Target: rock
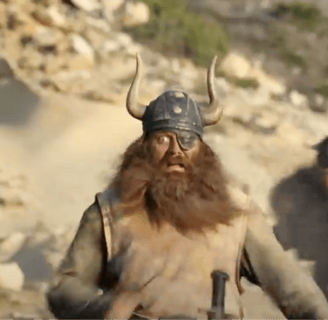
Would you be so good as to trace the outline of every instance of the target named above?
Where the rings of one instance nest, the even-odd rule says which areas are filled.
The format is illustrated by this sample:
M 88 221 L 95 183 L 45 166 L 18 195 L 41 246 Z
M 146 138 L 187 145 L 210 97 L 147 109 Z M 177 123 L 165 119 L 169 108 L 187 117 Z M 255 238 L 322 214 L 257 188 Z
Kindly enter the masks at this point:
M 24 69 L 27 73 L 28 74 L 35 72 L 35 70 L 41 70 L 42 68 L 45 64 L 44 63 L 45 57 L 38 51 L 34 50 L 34 48 L 29 47 L 24 50 L 21 55 L 17 62 L 17 64 L 20 69 Z
M 112 23 L 115 19 L 115 11 L 116 11 L 124 4 L 124 0 L 113 0 L 109 1 L 106 1 L 103 3 L 104 7 L 104 14 L 108 21 Z
M 9 289 L 14 291 L 18 291 L 22 290 L 24 283 L 24 275 L 17 263 L 13 262 L 12 263 L 0 264 L 0 288 Z
M 261 112 L 259 116 L 255 118 L 255 124 L 259 132 L 266 134 L 272 134 L 275 130 L 279 122 L 279 120 L 278 116 L 271 112 Z
M 95 54 L 93 49 L 89 43 L 81 36 L 77 34 L 73 34 L 70 36 L 72 49 L 79 55 L 84 57 L 88 59 L 93 63 L 95 62 Z
M 13 191 L 13 190 L 8 189 L 7 192 L 2 192 L 0 196 L 0 204 L 5 207 L 22 208 L 24 208 L 25 201 L 24 200 L 24 195 Z
M 171 66 L 173 73 L 180 74 L 181 70 L 180 62 L 179 59 L 175 58 L 173 58 L 171 62 Z
M 45 258 L 46 262 L 50 267 L 53 271 L 57 270 L 60 265 L 60 264 L 64 257 L 63 253 L 56 252 L 52 251 L 51 252 L 49 251 L 50 252 L 45 252 Z
M 139 2 L 130 1 L 126 3 L 125 8 L 125 12 L 123 20 L 123 25 L 127 27 L 135 26 L 144 24 L 148 22 L 150 17 L 150 11 L 148 6 L 143 2 L 139 1 Z
M 5 27 L 6 23 L 6 5 L 0 1 L 0 27 Z
M 71 59 L 68 63 L 67 67 L 68 71 L 62 71 L 53 76 L 52 76 L 50 85 L 55 87 L 59 91 L 65 92 L 76 93 L 76 91 L 81 92 L 81 82 L 83 82 L 90 79 L 91 75 L 90 71 L 86 70 L 87 66 L 88 60 L 85 60 L 83 66 L 83 60 L 79 63 L 76 59 L 75 61 Z M 79 69 L 73 70 L 74 67 Z
M 220 77 L 215 79 L 216 81 L 217 86 L 221 93 L 226 94 L 231 90 L 231 86 L 228 81 L 224 78 Z
M 16 232 L 12 234 L 2 242 L 0 244 L 0 262 L 5 262 L 11 259 L 22 247 L 26 241 L 26 237 L 23 233 L 19 232 Z
M 292 90 L 289 95 L 290 102 L 295 106 L 298 107 L 304 107 L 308 104 L 308 100 L 306 95 L 302 94 L 295 90 Z
M 33 234 L 30 235 L 28 244 L 30 247 L 34 247 L 39 246 L 43 244 L 48 241 L 53 240 L 52 235 L 47 231 L 38 231 L 40 232 L 34 231 Z
M 71 71 L 79 70 L 83 70 L 91 68 L 95 65 L 95 54 L 94 50 L 88 42 L 81 36 L 77 34 L 73 34 L 70 36 L 71 42 L 71 46 L 73 50 L 76 54 L 71 56 L 67 58 L 67 64 L 68 70 L 73 70 Z
M 255 79 L 259 82 L 260 86 L 260 87 L 264 87 L 269 93 L 277 95 L 281 95 L 285 93 L 286 91 L 286 87 L 282 82 L 267 74 L 261 69 L 259 68 L 254 68 L 250 70 L 249 77 Z
M 92 48 L 94 52 L 99 52 L 101 51 L 105 41 L 107 40 L 108 36 L 106 36 L 101 32 L 99 32 L 93 28 L 88 28 L 88 30 L 85 30 L 84 34 L 84 38 Z
M 67 64 L 68 70 L 73 71 L 79 71 L 88 69 L 93 68 L 95 63 L 93 59 L 87 56 L 73 56 L 71 57 L 70 57 Z
M 309 108 L 313 111 L 321 113 L 326 113 L 328 109 L 328 101 L 323 96 L 319 94 L 315 94 L 315 95 L 310 96 L 309 101 Z
M 133 44 L 126 49 L 127 53 L 135 57 L 136 53 L 140 53 L 141 52 L 143 48 L 142 45 L 138 44 L 139 43 L 135 43 Z
M 127 34 L 122 32 L 119 32 L 115 34 L 116 40 L 123 48 L 129 48 L 132 44 L 133 46 L 133 40 L 131 36 Z
M 65 58 L 67 56 L 56 55 L 58 56 L 53 56 L 48 58 L 45 64 L 45 71 L 48 75 L 52 75 L 57 73 L 59 72 L 67 66 L 67 62 Z
M 32 14 L 33 17 L 41 23 L 47 26 L 52 26 L 63 27 L 65 24 L 65 16 L 61 14 L 56 6 L 52 6 L 46 9 L 39 7 L 38 6 Z
M 40 25 L 36 19 L 32 19 L 31 16 L 22 14 L 20 15 L 20 19 L 23 25 L 22 32 L 22 36 L 32 36 L 40 26 Z
M 250 61 L 247 59 L 242 55 L 236 52 L 232 52 L 227 55 L 226 56 L 221 63 L 220 68 L 226 75 L 235 77 L 240 78 L 250 77 L 249 76 L 249 74 L 252 67 Z
M 10 78 L 14 77 L 14 73 L 12 69 L 9 64 L 5 58 L 0 58 L 0 79 L 3 78 Z
M 106 34 L 110 32 L 111 31 L 111 27 L 107 21 L 103 19 L 102 20 L 98 19 L 93 18 L 95 17 L 87 16 L 86 19 L 85 18 L 87 24 L 91 26 L 98 31 L 99 31 L 102 33 L 106 33 Z
M 18 8 L 14 5 L 11 5 L 7 6 L 5 14 L 5 20 L 2 20 L 6 22 L 6 27 L 10 30 L 16 30 L 20 23 L 19 13 L 17 11 Z
M 104 2 L 105 10 L 109 11 L 107 12 L 110 13 L 108 12 L 113 12 L 120 8 L 123 4 L 124 4 L 125 0 L 112 0 L 110 1 L 106 1 Z
M 96 11 L 101 9 L 100 2 L 97 0 L 70 0 L 74 5 L 80 9 L 85 10 L 83 11 L 91 12 Z
M 261 64 L 255 63 L 250 62 L 247 58 L 240 54 L 235 52 L 232 52 L 225 57 L 222 62 L 220 66 L 220 70 L 224 72 L 227 76 L 241 78 L 252 78 L 258 81 L 260 85 L 266 89 L 269 93 L 278 95 L 286 92 L 286 86 L 280 81 L 269 75 L 264 72 L 261 67 Z
M 109 53 L 119 51 L 121 47 L 121 45 L 118 41 L 114 40 L 108 40 L 104 42 L 102 49 L 104 52 Z
M 37 45 L 41 47 L 47 47 L 54 46 L 58 43 L 59 37 L 58 33 L 51 29 L 52 28 L 41 26 L 39 26 L 33 35 L 33 37 L 35 40 Z
M 285 145 L 296 146 L 294 145 L 303 146 L 306 140 L 306 136 L 302 131 L 291 124 L 286 122 L 283 122 L 278 125 L 276 129 L 277 136 L 281 139 L 281 143 Z

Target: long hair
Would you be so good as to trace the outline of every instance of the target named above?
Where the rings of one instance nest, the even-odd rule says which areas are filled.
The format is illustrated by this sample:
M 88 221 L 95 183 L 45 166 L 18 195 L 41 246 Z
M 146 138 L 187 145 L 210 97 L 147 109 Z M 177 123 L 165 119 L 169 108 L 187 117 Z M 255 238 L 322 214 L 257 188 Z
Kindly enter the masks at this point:
M 236 206 L 231 199 L 227 190 L 227 180 L 220 161 L 208 145 L 201 140 L 199 152 L 190 164 L 185 163 L 186 173 L 176 175 L 163 172 L 158 166 L 152 162 L 149 139 L 147 135 L 143 135 L 128 147 L 123 156 L 123 160 L 110 186 L 119 190 L 124 214 L 133 214 L 139 209 L 145 209 L 151 222 L 159 227 L 165 222 L 174 226 L 180 232 L 185 233 L 190 230 L 201 232 L 205 229 L 215 229 L 217 224 L 228 224 L 234 217 L 241 215 L 241 209 Z M 172 159 L 166 158 L 162 161 L 172 161 Z M 183 161 L 182 157 L 173 161 Z

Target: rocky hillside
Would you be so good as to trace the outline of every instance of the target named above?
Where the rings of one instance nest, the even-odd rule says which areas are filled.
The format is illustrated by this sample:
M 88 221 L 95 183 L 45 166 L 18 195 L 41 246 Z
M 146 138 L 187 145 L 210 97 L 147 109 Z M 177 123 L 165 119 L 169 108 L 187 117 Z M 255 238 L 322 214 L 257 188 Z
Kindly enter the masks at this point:
M 230 39 L 230 47 L 242 52 L 248 56 L 261 62 L 266 70 L 271 73 L 284 78 L 289 91 L 296 89 L 309 96 L 311 109 L 321 112 L 327 112 L 328 85 L 327 80 L 327 65 L 328 57 L 327 53 L 328 39 L 328 5 L 326 0 L 308 0 L 302 1 L 288 0 L 191 0 L 187 2 L 191 10 L 203 13 L 207 17 L 224 25 Z
M 181 87 L 202 104 L 207 102 L 206 87 L 206 69 L 195 65 L 189 58 L 169 58 L 136 42 L 122 28 L 145 24 L 150 16 L 150 10 L 141 2 L 127 1 L 69 0 L 0 0 L 0 35 L 1 49 L 0 72 L 0 252 L 0 318 L 49 318 L 43 296 L 53 273 L 73 236 L 82 213 L 93 201 L 95 193 L 103 188 L 116 169 L 122 152 L 141 132 L 141 124 L 127 114 L 124 103 L 127 91 L 135 71 L 135 53 L 139 52 L 145 64 L 145 74 L 141 85 L 142 101 L 147 103 L 169 87 Z M 220 156 L 232 180 L 240 187 L 247 187 L 252 198 L 264 210 L 271 222 L 275 223 L 270 204 L 270 191 L 281 179 L 301 166 L 314 163 L 315 152 L 309 147 L 328 135 L 327 114 L 311 110 L 309 98 L 296 90 L 289 91 L 288 79 L 267 73 L 257 58 L 250 59 L 239 51 L 231 50 L 218 65 L 216 84 L 225 112 L 221 122 L 206 131 L 205 139 Z M 262 294 L 260 290 L 249 285 L 245 297 L 250 318 L 274 318 L 282 316 Z M 263 309 L 258 308 L 257 299 L 263 299 Z

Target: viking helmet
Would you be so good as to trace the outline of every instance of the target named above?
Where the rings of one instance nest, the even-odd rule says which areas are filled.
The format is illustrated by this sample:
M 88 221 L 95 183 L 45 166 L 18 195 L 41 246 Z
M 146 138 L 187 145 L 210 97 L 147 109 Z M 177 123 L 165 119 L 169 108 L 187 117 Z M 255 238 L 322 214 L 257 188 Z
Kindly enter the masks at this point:
M 143 130 L 146 132 L 152 132 L 160 130 L 181 130 L 194 132 L 201 137 L 203 133 L 203 126 L 213 125 L 220 120 L 222 113 L 222 108 L 219 103 L 216 92 L 214 88 L 214 81 L 215 63 L 218 56 L 215 56 L 208 70 L 207 84 L 210 102 L 208 106 L 201 109 L 195 101 L 193 101 L 189 95 L 181 91 L 169 91 L 165 92 L 147 106 L 144 106 L 139 103 L 139 90 L 140 80 L 142 73 L 142 62 L 140 57 L 137 53 L 137 62 L 136 73 L 127 96 L 126 106 L 129 113 L 135 118 L 143 121 Z

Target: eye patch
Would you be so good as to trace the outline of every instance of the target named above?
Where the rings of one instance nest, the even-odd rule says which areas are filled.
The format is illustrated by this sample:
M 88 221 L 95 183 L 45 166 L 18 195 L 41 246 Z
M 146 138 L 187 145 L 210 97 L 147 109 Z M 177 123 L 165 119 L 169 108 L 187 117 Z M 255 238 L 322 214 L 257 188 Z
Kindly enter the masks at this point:
M 198 136 L 196 133 L 188 131 L 180 130 L 176 130 L 175 132 L 177 136 L 177 139 L 181 148 L 185 150 L 188 150 L 195 146 Z

